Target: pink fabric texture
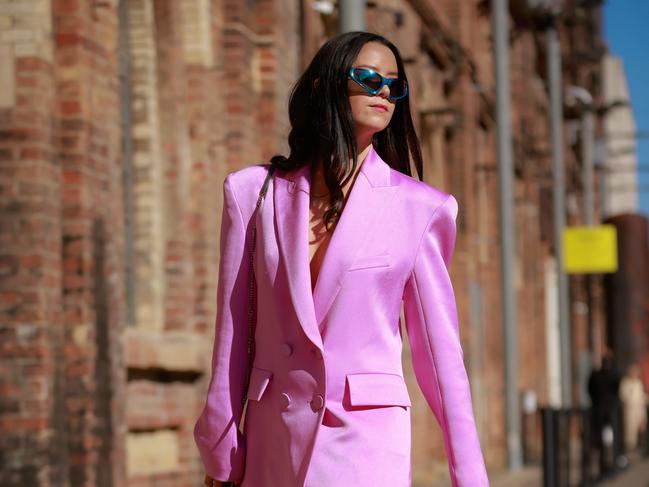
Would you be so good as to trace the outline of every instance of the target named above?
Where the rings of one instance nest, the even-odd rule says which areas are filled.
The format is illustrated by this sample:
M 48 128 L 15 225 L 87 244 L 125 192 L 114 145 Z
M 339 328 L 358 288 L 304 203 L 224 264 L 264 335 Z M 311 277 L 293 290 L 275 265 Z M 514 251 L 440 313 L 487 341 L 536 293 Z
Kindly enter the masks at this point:
M 399 317 L 402 303 L 417 383 L 440 425 L 447 454 L 450 477 L 454 487 L 481 487 L 489 484 L 474 420 L 469 384 L 463 360 L 454 294 L 448 270 L 456 238 L 457 200 L 452 196 L 394 170 L 370 147 L 330 241 L 313 293 L 311 289 L 308 243 L 310 170 L 308 166 L 289 172 L 276 170 L 257 220 L 256 274 L 258 295 L 257 306 L 256 353 L 251 376 L 243 436 L 237 431 L 247 359 L 248 246 L 250 219 L 269 164 L 258 164 L 229 174 L 225 181 L 217 307 L 211 376 L 206 403 L 193 431 L 207 474 L 219 480 L 233 480 L 247 487 L 409 486 L 411 482 L 411 404 L 401 365 L 402 339 Z

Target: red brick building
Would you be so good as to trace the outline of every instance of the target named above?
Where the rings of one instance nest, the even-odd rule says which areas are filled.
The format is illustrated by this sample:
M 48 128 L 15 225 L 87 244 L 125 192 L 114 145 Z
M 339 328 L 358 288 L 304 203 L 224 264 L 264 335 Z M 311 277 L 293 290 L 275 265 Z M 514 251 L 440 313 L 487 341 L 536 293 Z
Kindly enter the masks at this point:
M 310 1 L 265 0 L 0 0 L 0 483 L 4 486 L 197 486 L 203 473 L 192 438 L 192 425 L 201 409 L 208 378 L 215 305 L 222 180 L 228 172 L 286 151 L 286 104 L 291 85 L 324 39 L 336 32 L 336 16 L 317 12 Z M 473 389 L 476 416 L 489 470 L 504 469 L 506 456 L 495 139 L 494 91 L 489 1 L 376 0 L 367 4 L 368 29 L 382 33 L 397 44 L 406 60 L 416 121 L 424 152 L 426 181 L 456 195 L 460 205 L 458 241 L 452 269 L 460 314 L 465 358 Z M 523 1 L 511 1 L 511 75 L 516 178 L 515 183 L 520 390 L 535 390 L 541 404 L 551 400 L 551 368 L 548 364 L 548 295 L 553 291 L 549 259 L 552 252 L 548 120 L 543 34 Z M 565 85 L 579 84 L 599 95 L 599 57 L 603 51 L 598 9 L 570 3 L 562 22 Z M 425 484 L 448 475 L 440 432 L 415 383 L 406 346 L 404 357 L 413 404 L 413 482 Z M 580 221 L 572 209 L 580 200 L 578 145 L 567 138 L 569 221 Z M 586 319 L 575 306 L 574 362 L 588 346 Z M 574 301 L 582 300 L 583 282 L 572 280 Z M 602 327 L 596 312 L 595 331 Z

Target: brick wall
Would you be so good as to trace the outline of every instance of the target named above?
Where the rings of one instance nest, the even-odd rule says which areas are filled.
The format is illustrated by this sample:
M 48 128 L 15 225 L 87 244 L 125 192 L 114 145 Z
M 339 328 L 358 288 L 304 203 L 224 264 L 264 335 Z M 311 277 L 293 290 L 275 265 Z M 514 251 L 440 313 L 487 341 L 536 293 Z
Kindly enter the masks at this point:
M 202 407 L 209 374 L 214 321 L 222 181 L 229 171 L 287 152 L 287 103 L 291 85 L 324 40 L 335 31 L 335 19 L 315 12 L 308 0 L 124 0 L 0 0 L 0 407 L 0 484 L 10 486 L 198 485 L 204 474 L 193 443 L 191 428 Z M 426 181 L 457 196 L 460 206 L 456 252 L 451 269 L 457 296 L 466 365 L 471 379 L 477 423 L 489 467 L 494 471 L 505 466 L 503 355 L 499 283 L 499 239 L 493 81 L 489 13 L 473 2 L 380 0 L 367 8 L 368 27 L 390 37 L 403 52 L 411 83 L 414 118 L 422 143 Z M 546 367 L 546 265 L 551 249 L 546 198 L 548 186 L 547 106 L 538 33 L 521 27 L 512 41 L 511 59 L 513 132 L 515 136 L 517 284 L 520 359 L 519 388 L 536 390 L 540 403 L 549 400 Z M 413 401 L 413 482 L 427 485 L 448 476 L 441 433 L 413 378 L 407 342 L 403 360 Z M 568 69 L 569 82 L 589 83 L 594 66 Z M 575 357 L 584 351 L 584 318 L 576 320 Z M 575 148 L 567 148 L 569 171 L 578 164 Z M 583 282 L 573 279 L 573 295 L 583 298 Z M 590 45 L 586 28 L 577 46 Z
M 122 206 L 119 127 L 115 122 L 119 98 L 112 74 L 116 67 L 116 19 L 114 5 L 104 2 L 20 1 L 0 3 L 3 28 L 4 80 L 13 79 L 2 109 L 3 178 L 8 191 L 3 192 L 3 276 L 1 287 L 7 306 L 2 309 L 3 351 L 3 399 L 8 405 L 2 409 L 2 485 L 119 485 L 123 454 L 123 436 L 115 425 L 121 424 L 120 406 L 123 402 L 118 342 L 122 320 Z
M 62 287 L 65 339 L 63 347 L 65 378 L 61 392 L 64 396 L 67 443 L 61 446 L 69 451 L 69 484 L 106 486 L 120 483 L 123 463 L 123 434 L 120 430 L 123 400 L 120 338 L 123 321 L 123 205 L 119 117 L 119 91 L 113 75 L 117 70 L 117 19 L 115 6 L 109 2 L 59 2 L 52 2 L 56 47 L 55 55 L 56 95 L 59 130 L 54 145 L 58 153 L 63 184 L 61 199 Z
M 53 66 L 52 22 L 48 0 L 27 2 L 0 1 L 0 78 L 2 82 L 0 106 L 0 394 L 0 447 L 2 462 L 0 466 L 0 485 L 55 485 L 67 477 L 67 454 L 52 447 L 65 441 L 64 407 L 61 387 L 64 331 L 61 296 L 62 272 L 61 249 L 61 194 L 63 186 L 58 157 L 51 144 L 55 137 L 55 76 Z

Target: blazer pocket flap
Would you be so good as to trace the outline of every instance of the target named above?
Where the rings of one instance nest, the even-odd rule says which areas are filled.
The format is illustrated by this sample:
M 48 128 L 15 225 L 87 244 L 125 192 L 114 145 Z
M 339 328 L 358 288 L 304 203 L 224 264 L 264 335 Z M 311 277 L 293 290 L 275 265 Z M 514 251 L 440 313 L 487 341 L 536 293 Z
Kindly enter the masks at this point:
M 391 262 L 391 254 L 381 254 L 375 255 L 363 256 L 356 258 L 348 270 L 357 270 L 378 267 L 386 267 L 390 266 Z
M 405 381 L 400 375 L 384 373 L 355 373 L 346 375 L 349 393 L 350 403 L 353 406 L 373 406 L 388 405 L 411 406 L 411 402 Z
M 272 372 L 254 366 L 251 371 L 249 385 L 247 395 L 247 399 L 259 401 L 267 387 L 273 374 Z

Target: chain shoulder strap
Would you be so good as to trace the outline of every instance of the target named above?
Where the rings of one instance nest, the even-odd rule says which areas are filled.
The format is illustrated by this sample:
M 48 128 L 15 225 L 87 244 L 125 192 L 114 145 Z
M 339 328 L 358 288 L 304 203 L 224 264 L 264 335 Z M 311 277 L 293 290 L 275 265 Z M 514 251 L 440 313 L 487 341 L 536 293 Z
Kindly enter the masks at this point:
M 248 309 L 248 338 L 247 347 L 248 363 L 246 373 L 246 381 L 242 398 L 242 408 L 245 405 L 250 381 L 250 376 L 255 354 L 255 327 L 256 317 L 255 313 L 256 293 L 256 281 L 254 269 L 254 259 L 256 244 L 256 215 L 260 208 L 269 186 L 275 167 L 271 165 L 261 189 L 251 218 L 252 224 L 252 232 L 251 243 L 249 251 L 249 261 L 250 275 L 249 286 Z
M 246 375 L 246 380 L 241 401 L 242 407 L 241 423 L 238 426 L 240 430 L 245 416 L 245 408 L 255 350 L 255 343 L 254 338 L 256 317 L 254 311 L 256 299 L 256 283 L 254 271 L 254 256 L 256 244 L 256 215 L 262 203 L 267 191 L 275 167 L 271 165 L 263 185 L 260 190 L 257 202 L 251 217 L 252 227 L 252 235 L 249 253 L 250 278 L 248 306 L 248 338 L 247 347 L 248 359 Z M 236 487 L 240 485 L 230 481 L 226 481 L 221 483 L 223 487 Z

